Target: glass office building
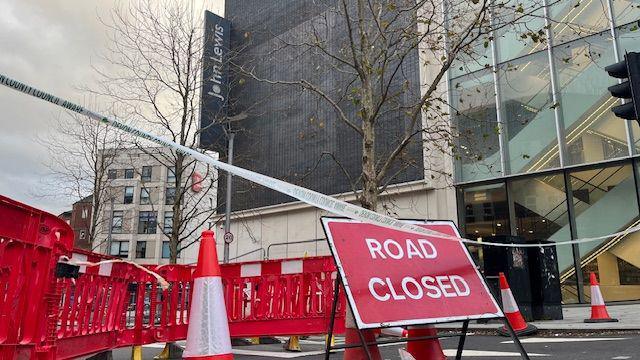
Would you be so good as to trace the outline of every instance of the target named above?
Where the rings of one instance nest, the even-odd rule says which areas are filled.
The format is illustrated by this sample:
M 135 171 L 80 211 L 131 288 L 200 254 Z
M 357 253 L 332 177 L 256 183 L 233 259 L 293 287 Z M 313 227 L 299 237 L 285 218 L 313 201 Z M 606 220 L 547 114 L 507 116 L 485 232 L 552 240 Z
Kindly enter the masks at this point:
M 616 82 L 604 70 L 605 66 L 622 60 L 625 52 L 640 51 L 640 0 L 585 0 L 577 6 L 575 1 L 562 0 L 549 6 L 530 20 L 528 27 L 543 29 L 549 38 L 546 42 L 528 42 L 519 37 L 515 28 L 493 35 L 482 61 L 455 67 L 449 74 L 454 122 L 460 131 L 477 135 L 460 141 L 461 157 L 456 162 L 456 182 L 460 226 L 468 237 L 481 239 L 493 235 L 518 235 L 530 240 L 566 241 L 572 239 L 598 237 L 622 231 L 639 224 L 640 130 L 637 123 L 616 118 L 609 108 L 619 103 L 606 90 Z M 605 301 L 640 300 L 640 233 L 632 233 L 580 244 L 556 246 L 564 303 L 589 301 L 589 271 L 598 273 Z

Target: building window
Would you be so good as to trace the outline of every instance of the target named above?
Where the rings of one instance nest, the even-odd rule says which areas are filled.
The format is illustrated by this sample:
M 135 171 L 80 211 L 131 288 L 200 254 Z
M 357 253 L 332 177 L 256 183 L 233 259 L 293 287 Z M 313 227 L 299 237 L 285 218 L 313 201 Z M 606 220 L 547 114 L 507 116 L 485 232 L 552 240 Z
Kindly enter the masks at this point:
M 122 232 L 123 222 L 123 211 L 113 211 L 112 216 L 112 220 L 111 229 L 112 233 L 120 233 Z
M 134 169 L 125 169 L 124 178 L 127 179 L 133 179 L 134 175 Z
M 173 168 L 169 168 L 168 166 L 167 171 L 167 182 L 170 183 L 175 183 L 176 175 L 175 177 L 175 172 Z
M 133 203 L 134 189 L 134 187 L 128 186 L 124 188 L 124 199 L 123 203 L 125 204 L 129 204 Z
M 144 181 L 150 181 L 152 177 L 152 167 L 150 166 L 144 166 L 142 167 L 141 180 Z
M 136 244 L 136 258 L 146 258 L 147 242 L 145 241 L 137 241 Z
M 81 214 L 82 219 L 87 219 L 88 215 L 88 207 L 87 209 L 86 207 L 82 209 Z
M 169 259 L 170 257 L 170 250 L 169 241 L 163 241 L 162 248 L 162 258 L 165 259 Z M 178 248 L 177 258 L 180 258 L 180 254 L 181 250 Z
M 140 195 L 140 204 L 142 205 L 146 205 L 151 204 L 150 195 L 150 194 L 149 190 L 145 188 L 141 188 Z
M 129 242 L 127 241 L 115 241 L 111 242 L 110 255 L 118 257 L 122 257 L 124 258 L 128 257 L 129 246 Z
M 165 211 L 164 213 L 163 226 L 163 231 L 165 234 L 169 234 L 172 232 L 173 224 L 173 212 L 171 211 Z
M 492 71 L 484 70 L 451 80 L 452 95 L 454 102 L 453 120 L 458 128 L 459 153 L 454 155 L 459 159 L 456 163 L 457 167 L 457 181 L 470 181 L 502 176 L 496 115 L 495 91 Z
M 107 178 L 111 180 L 117 178 L 117 170 L 115 169 L 109 169 L 107 174 Z
M 170 205 L 174 204 L 175 200 L 176 192 L 176 188 L 174 187 L 167 187 L 165 193 L 165 203 L 166 205 Z
M 156 227 L 157 223 L 156 216 L 157 218 L 156 212 L 152 211 L 142 211 L 139 213 L 138 232 L 140 234 L 156 234 Z
M 79 238 L 80 240 L 84 240 L 86 236 L 86 231 L 84 230 L 80 230 L 79 234 Z
M 560 164 L 557 150 L 558 146 L 555 123 L 555 117 L 550 80 L 549 61 L 546 52 L 539 52 L 503 64 L 498 67 L 499 77 L 499 88 L 501 92 L 501 112 L 505 142 L 503 144 L 507 151 L 508 168 L 511 173 L 532 172 L 556 167 Z

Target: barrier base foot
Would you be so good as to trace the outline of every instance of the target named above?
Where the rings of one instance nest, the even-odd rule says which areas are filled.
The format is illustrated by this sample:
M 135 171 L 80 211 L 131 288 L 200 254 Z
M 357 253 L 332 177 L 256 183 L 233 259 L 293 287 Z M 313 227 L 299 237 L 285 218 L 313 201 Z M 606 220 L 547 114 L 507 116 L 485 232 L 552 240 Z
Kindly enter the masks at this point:
M 585 319 L 584 322 L 587 323 L 595 323 L 612 322 L 617 322 L 620 320 L 613 318 L 604 318 L 602 319 Z
M 291 336 L 284 345 L 284 349 L 287 351 L 294 352 L 301 352 L 302 350 L 299 343 L 299 337 L 297 336 Z
M 155 356 L 154 359 L 161 360 L 178 359 L 182 359 L 183 349 L 179 346 L 172 342 L 170 343 L 166 343 L 161 353 Z
M 86 358 L 86 360 L 113 360 L 113 355 L 111 350 L 107 351 L 105 351 L 94 355 L 90 357 Z
M 518 336 L 523 336 L 530 335 L 534 334 L 538 332 L 538 328 L 533 325 L 527 323 L 527 327 L 523 329 L 519 330 L 514 330 L 515 334 Z M 509 331 L 505 328 L 507 327 L 502 327 L 498 329 L 498 333 L 502 336 L 508 337 L 510 336 Z

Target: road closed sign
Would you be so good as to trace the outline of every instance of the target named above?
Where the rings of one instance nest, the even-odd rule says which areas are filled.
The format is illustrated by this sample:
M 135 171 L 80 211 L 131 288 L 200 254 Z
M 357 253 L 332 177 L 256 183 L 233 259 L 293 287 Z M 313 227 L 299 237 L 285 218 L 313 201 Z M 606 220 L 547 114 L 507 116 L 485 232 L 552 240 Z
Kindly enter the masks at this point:
M 475 266 L 466 248 L 461 242 L 399 231 L 345 218 L 322 218 L 323 226 L 344 285 L 345 290 L 359 328 L 363 329 L 380 327 L 424 324 L 499 317 L 503 314 Z M 448 221 L 413 222 L 428 229 L 453 236 L 460 236 L 454 224 Z

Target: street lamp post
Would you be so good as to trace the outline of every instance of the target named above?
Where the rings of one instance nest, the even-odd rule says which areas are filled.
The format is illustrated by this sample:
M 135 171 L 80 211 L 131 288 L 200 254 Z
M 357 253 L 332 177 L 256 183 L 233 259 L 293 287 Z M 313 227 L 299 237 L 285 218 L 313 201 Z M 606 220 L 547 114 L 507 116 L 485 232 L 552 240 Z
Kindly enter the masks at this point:
M 230 233 L 230 225 L 231 205 L 232 183 L 232 176 L 230 172 L 227 172 L 226 191 L 226 206 L 225 217 L 224 230 L 225 234 Z M 229 131 L 228 148 L 228 158 L 227 163 L 232 166 L 233 160 L 233 150 L 235 133 L 233 131 Z M 229 256 L 230 244 L 227 240 L 224 243 L 224 249 L 223 262 L 228 264 L 229 260 Z

